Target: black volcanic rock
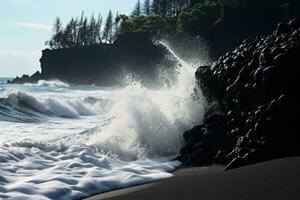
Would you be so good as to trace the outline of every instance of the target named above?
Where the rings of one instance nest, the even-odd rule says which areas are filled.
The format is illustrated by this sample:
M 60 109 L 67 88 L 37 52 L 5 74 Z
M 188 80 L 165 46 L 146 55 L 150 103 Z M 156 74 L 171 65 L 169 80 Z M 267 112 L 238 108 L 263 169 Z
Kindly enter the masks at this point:
M 22 77 L 16 77 L 16 78 L 12 80 L 8 80 L 7 83 L 10 84 L 16 84 L 31 83 L 36 83 L 40 78 L 40 72 L 38 71 L 36 72 L 32 75 L 31 76 L 27 75 L 23 75 Z
M 180 159 L 186 164 L 218 163 L 227 165 L 226 169 L 230 169 L 275 158 L 300 154 L 300 147 L 297 143 L 299 128 L 297 121 L 299 117 L 299 107 L 298 88 L 300 77 L 300 22 L 295 19 L 286 24 L 280 23 L 272 35 L 245 40 L 240 46 L 223 56 L 210 66 L 199 67 L 196 73 L 197 82 L 210 104 L 217 102 L 219 106 L 215 113 L 226 113 L 226 116 L 220 115 L 206 116 L 203 124 L 187 132 L 184 137 L 186 144 L 182 149 Z

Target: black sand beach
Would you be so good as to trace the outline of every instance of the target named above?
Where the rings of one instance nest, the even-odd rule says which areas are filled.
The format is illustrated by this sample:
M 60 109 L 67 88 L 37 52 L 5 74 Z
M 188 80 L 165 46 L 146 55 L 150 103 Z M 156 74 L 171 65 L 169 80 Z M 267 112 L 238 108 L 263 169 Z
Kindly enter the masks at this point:
M 264 200 L 268 199 L 273 200 L 281 199 L 290 200 L 296 200 L 300 199 L 300 157 L 290 157 L 261 163 L 226 171 L 221 167 L 198 167 L 184 168 L 177 170 L 172 178 L 159 182 L 110 192 L 102 194 L 86 199 L 87 200 L 101 200 L 103 199 L 116 200 L 153 199 L 157 200 L 176 199 L 181 200 L 185 199 L 216 200 Z

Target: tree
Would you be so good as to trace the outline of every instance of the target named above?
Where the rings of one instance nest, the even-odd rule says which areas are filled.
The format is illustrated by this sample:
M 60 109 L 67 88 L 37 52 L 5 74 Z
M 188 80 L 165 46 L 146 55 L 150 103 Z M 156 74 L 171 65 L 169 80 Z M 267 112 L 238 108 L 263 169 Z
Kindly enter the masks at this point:
M 117 32 L 118 34 L 122 34 L 128 32 L 146 32 L 150 33 L 154 35 L 159 35 L 165 33 L 167 30 L 167 24 L 168 26 L 166 19 L 160 16 L 152 14 L 153 15 L 145 16 L 138 16 L 134 17 L 129 20 L 126 20 L 121 23 L 120 27 Z
M 54 25 L 53 31 L 53 35 L 51 39 L 44 44 L 48 45 L 52 49 L 66 48 L 70 48 L 86 46 L 97 45 L 102 43 L 102 18 L 99 13 L 97 20 L 93 14 L 89 19 L 84 16 L 84 12 L 82 12 L 80 19 L 76 18 L 72 18 L 65 27 L 62 27 L 62 24 L 59 18 L 56 18 Z
M 119 14 L 117 11 L 115 18 L 114 17 L 113 30 L 113 37 L 112 35 L 113 39 L 114 40 L 115 40 L 117 36 L 117 32 L 119 28 L 119 26 L 121 19 L 119 16 Z
M 168 11 L 168 5 L 169 1 L 167 0 L 160 0 L 159 3 L 159 12 L 161 16 L 165 17 L 167 15 Z
M 220 16 L 221 15 L 222 7 L 221 5 L 217 3 L 209 4 L 210 5 L 202 4 L 198 3 L 193 6 L 182 10 L 178 17 L 177 24 L 177 30 L 191 33 L 195 34 L 204 33 L 208 31 L 208 30 L 213 24 Z
M 137 16 L 141 16 L 141 5 L 140 0 L 138 0 L 135 6 L 133 11 L 132 12 L 131 16 L 133 17 Z
M 73 36 L 72 28 L 73 30 L 74 19 L 72 19 L 66 26 L 64 30 L 62 32 L 62 37 L 60 43 L 61 43 L 61 47 L 64 48 L 73 47 L 74 45 L 73 38 L 72 34 Z
M 120 24 L 118 28 L 115 33 L 115 37 L 116 37 L 124 33 L 129 32 L 133 32 L 134 28 L 133 30 L 133 24 L 129 17 L 123 14 L 121 14 L 120 16 L 119 14 Z
M 88 47 L 90 45 L 95 45 L 96 43 L 96 21 L 93 13 L 92 15 L 89 22 L 87 29 L 87 43 Z
M 97 24 L 96 33 L 97 31 L 96 35 L 97 33 L 96 38 L 96 42 L 98 43 L 102 43 L 102 29 L 101 31 L 102 27 L 102 23 L 103 19 L 100 13 L 98 16 Z
M 80 30 L 80 38 L 81 46 L 83 46 L 87 45 L 87 41 L 88 25 L 88 21 L 86 17 L 84 17 L 82 24 L 82 25 L 79 30 Z
M 144 14 L 148 16 L 149 15 L 151 14 L 151 9 L 150 0 L 145 0 L 144 3 L 144 8 L 143 6 Z
M 159 1 L 161 0 L 153 0 L 151 8 L 152 8 L 152 12 L 157 15 L 160 15 L 160 2 Z
M 119 15 L 118 11 L 114 19 L 114 29 L 117 30 L 121 19 L 119 16 Z
M 62 44 L 61 46 L 62 35 L 63 33 L 62 29 L 62 25 L 61 21 L 59 17 L 58 16 L 55 20 L 54 27 L 54 34 L 52 42 L 50 45 L 54 48 L 61 48 Z
M 111 10 L 110 10 L 106 19 L 106 21 L 103 33 L 103 39 L 107 44 L 107 42 L 110 43 L 112 42 L 112 38 L 113 22 L 113 16 Z

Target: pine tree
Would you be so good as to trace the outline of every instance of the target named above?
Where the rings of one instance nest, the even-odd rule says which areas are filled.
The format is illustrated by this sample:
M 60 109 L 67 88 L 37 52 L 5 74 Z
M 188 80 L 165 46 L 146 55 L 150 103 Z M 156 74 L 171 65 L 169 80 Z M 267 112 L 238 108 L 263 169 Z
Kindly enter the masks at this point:
M 82 26 L 80 28 L 80 43 L 81 45 L 79 46 L 83 46 L 87 45 L 87 41 L 88 25 L 88 21 L 86 17 L 84 17 L 82 24 Z
M 106 21 L 103 33 L 103 39 L 107 44 L 107 42 L 110 43 L 112 42 L 112 37 L 113 21 L 113 16 L 111 10 L 110 10 L 106 19 Z
M 144 3 L 144 8 L 143 6 L 144 12 L 144 14 L 148 16 L 149 15 L 151 14 L 151 9 L 150 0 L 145 0 Z
M 84 32 L 83 34 L 83 29 L 82 29 L 84 22 L 85 17 L 84 15 L 84 11 L 82 11 L 80 19 L 78 25 L 78 35 L 76 43 L 79 45 L 77 46 L 82 46 L 83 36 Z
M 96 30 L 97 34 L 96 39 L 97 43 L 102 43 L 102 23 L 103 19 L 101 15 L 101 14 L 98 15 L 97 26 Z
M 62 37 L 60 41 L 62 49 L 63 48 L 73 47 L 72 46 L 72 24 L 70 23 L 74 23 L 72 21 L 68 23 L 62 33 Z
M 118 11 L 114 19 L 114 30 L 117 30 L 119 26 L 120 20 L 119 14 Z
M 52 49 L 58 49 L 62 47 L 61 43 L 62 39 L 63 32 L 62 25 L 61 21 L 59 17 L 58 16 L 55 20 L 53 31 L 54 33 L 51 39 L 50 40 L 45 42 L 46 45 L 50 45 L 48 46 Z
M 160 0 L 153 0 L 151 8 L 152 8 L 152 12 L 157 15 L 160 15 Z
M 77 32 L 78 27 L 77 29 L 78 19 L 76 18 L 75 20 L 73 17 L 70 23 L 71 23 L 70 27 L 71 25 L 71 38 L 72 46 L 74 47 L 76 46 L 77 36 L 78 35 Z
M 96 25 L 96 21 L 94 17 L 94 14 L 92 14 L 92 15 L 89 22 L 88 26 L 87 35 L 87 43 L 88 47 L 90 45 L 95 45 L 95 44 L 96 36 L 95 38 L 96 32 L 95 33 Z
M 159 3 L 159 8 L 160 12 L 159 10 L 161 16 L 164 17 L 167 15 L 168 9 L 168 0 L 160 0 Z
M 133 17 L 137 16 L 141 16 L 141 5 L 140 0 L 138 0 L 135 6 L 133 11 L 132 12 L 131 16 Z

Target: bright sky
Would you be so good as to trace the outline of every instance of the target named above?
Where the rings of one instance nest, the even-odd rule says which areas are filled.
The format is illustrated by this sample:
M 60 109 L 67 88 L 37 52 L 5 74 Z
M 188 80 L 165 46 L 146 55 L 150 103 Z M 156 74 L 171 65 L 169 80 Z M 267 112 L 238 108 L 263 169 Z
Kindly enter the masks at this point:
M 50 38 L 52 33 L 52 27 L 55 17 L 59 16 L 63 22 L 67 22 L 73 17 L 79 17 L 84 10 L 85 14 L 89 16 L 93 13 L 98 14 L 100 12 L 105 19 L 110 8 L 114 14 L 118 11 L 122 14 L 129 14 L 134 6 L 136 0 L 0 0 L 0 77 L 12 77 L 19 76 L 23 74 L 31 74 L 40 69 L 39 59 L 41 56 L 41 51 L 47 47 L 43 43 Z

